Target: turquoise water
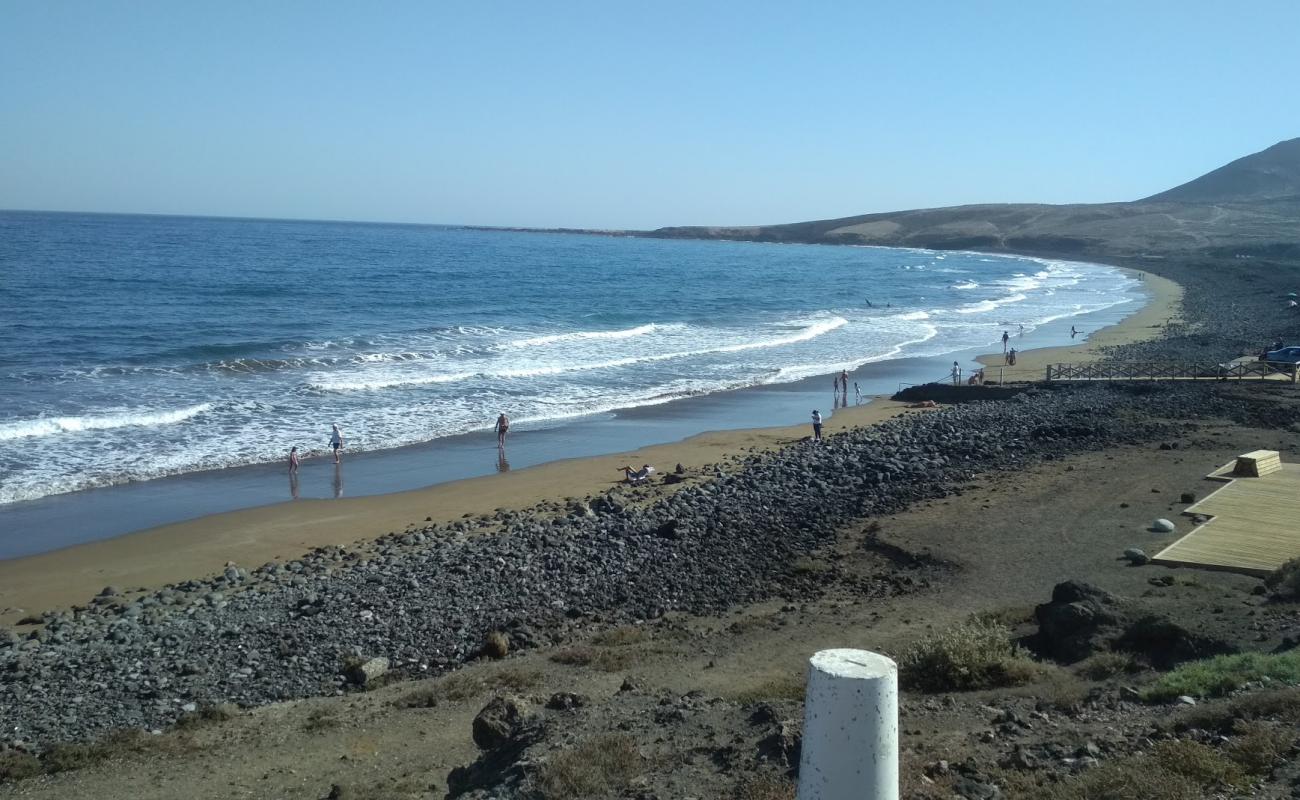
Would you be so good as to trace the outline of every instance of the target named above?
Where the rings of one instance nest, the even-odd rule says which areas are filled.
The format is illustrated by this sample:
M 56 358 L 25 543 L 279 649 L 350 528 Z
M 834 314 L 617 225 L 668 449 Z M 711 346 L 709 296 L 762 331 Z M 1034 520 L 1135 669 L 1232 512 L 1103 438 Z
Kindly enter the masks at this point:
M 0 505 L 130 481 L 281 460 L 294 444 L 308 456 L 326 451 L 330 423 L 341 425 L 349 451 L 385 450 L 489 428 L 500 411 L 510 415 L 516 431 L 566 425 L 625 409 L 752 386 L 782 384 L 889 359 L 929 357 L 985 346 L 996 350 L 1001 334 L 1127 304 L 1136 309 L 1140 285 L 1115 268 L 1046 260 L 918 250 L 683 241 L 475 230 L 427 226 L 0 212 L 0 266 L 6 310 L 0 319 L 5 345 L 0 361 Z

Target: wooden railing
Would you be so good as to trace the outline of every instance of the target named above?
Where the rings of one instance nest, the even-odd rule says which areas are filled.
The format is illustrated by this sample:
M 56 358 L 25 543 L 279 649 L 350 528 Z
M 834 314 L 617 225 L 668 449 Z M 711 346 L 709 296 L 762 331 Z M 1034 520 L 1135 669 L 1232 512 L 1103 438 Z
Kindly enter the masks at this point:
M 1147 380 L 1219 380 L 1252 378 L 1257 379 L 1288 380 L 1293 383 L 1300 381 L 1300 363 L 1252 361 L 1221 363 L 1153 362 L 1096 362 L 1076 364 L 1049 364 L 1046 369 L 1046 381 Z

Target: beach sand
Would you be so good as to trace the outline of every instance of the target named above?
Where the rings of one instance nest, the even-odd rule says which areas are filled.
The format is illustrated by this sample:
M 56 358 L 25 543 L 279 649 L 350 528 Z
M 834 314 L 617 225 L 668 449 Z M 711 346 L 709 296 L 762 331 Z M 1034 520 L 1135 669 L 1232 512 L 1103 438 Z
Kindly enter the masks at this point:
M 314 547 L 352 544 L 408 528 L 506 509 L 524 509 L 543 501 L 599 494 L 620 483 L 619 466 L 650 464 L 665 473 L 681 462 L 693 476 L 709 465 L 748 453 L 778 448 L 809 437 L 810 425 L 704 433 L 676 442 L 620 454 L 560 461 L 502 474 L 464 480 L 401 493 L 335 500 L 306 500 L 219 514 L 33 556 L 0 562 L 0 624 L 12 624 L 25 615 L 86 602 L 108 584 L 126 592 L 213 574 L 230 562 L 253 568 L 269 561 L 295 559 Z M 1173 282 L 1147 274 L 1146 286 L 1151 295 L 1147 306 L 1118 324 L 1085 335 L 1077 345 L 1019 352 L 1017 367 L 1004 370 L 1005 380 L 1041 380 L 1047 363 L 1094 360 L 1100 348 L 1154 337 L 1177 311 L 1182 289 Z M 908 412 L 900 403 L 879 399 L 869 403 L 836 411 L 825 426 L 828 433 L 871 424 Z M 978 359 L 989 367 L 988 378 L 997 379 L 1001 353 Z

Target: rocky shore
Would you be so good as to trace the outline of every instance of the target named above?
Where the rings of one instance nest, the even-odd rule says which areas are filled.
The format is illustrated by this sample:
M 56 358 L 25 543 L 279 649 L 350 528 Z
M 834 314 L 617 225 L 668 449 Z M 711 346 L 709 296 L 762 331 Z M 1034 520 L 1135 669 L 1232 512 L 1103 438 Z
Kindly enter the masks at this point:
M 395 533 L 361 549 L 327 548 L 287 563 L 272 563 L 250 570 L 232 564 L 223 575 L 139 594 L 109 587 L 84 608 L 45 614 L 28 634 L 0 633 L 0 707 L 5 708 L 5 747 L 37 750 L 53 742 L 88 739 L 119 728 L 157 729 L 209 705 L 226 702 L 248 705 L 340 692 L 390 671 L 399 675 L 436 674 L 478 656 L 489 632 L 502 631 L 514 649 L 549 643 L 574 624 L 637 622 L 672 612 L 718 613 L 735 604 L 801 592 L 786 566 L 793 560 L 833 541 L 838 526 L 850 520 L 894 513 L 919 500 L 949 495 L 979 472 L 1011 470 L 1073 452 L 1155 440 L 1170 432 L 1170 419 L 1240 415 L 1251 410 L 1221 398 L 1211 384 L 1154 387 L 1100 385 L 1031 390 L 1008 401 L 972 403 L 904 417 L 881 425 L 718 466 L 665 497 L 654 487 L 615 490 L 599 497 Z

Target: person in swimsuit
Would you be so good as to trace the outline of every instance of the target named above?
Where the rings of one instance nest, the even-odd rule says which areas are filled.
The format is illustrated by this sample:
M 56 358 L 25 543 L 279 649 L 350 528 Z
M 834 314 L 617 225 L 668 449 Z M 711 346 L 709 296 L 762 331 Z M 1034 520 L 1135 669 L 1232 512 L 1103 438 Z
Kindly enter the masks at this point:
M 295 446 L 291 448 L 288 459 L 289 473 L 295 473 L 298 471 L 300 460 L 297 452 L 298 448 Z
M 344 440 L 338 425 L 333 423 L 329 443 L 334 455 L 334 463 L 340 463 L 340 453 Z
M 507 416 L 502 412 L 498 417 L 495 424 L 495 428 L 497 435 L 499 448 L 504 448 L 504 444 L 509 427 L 509 421 Z

